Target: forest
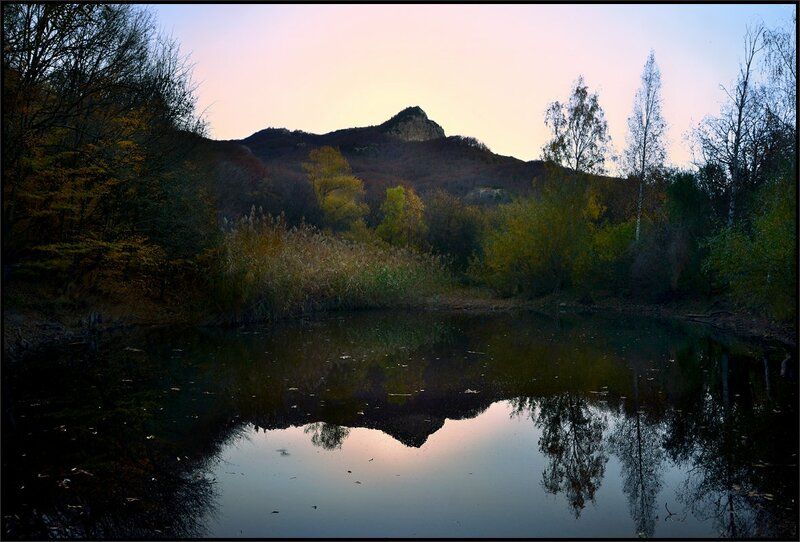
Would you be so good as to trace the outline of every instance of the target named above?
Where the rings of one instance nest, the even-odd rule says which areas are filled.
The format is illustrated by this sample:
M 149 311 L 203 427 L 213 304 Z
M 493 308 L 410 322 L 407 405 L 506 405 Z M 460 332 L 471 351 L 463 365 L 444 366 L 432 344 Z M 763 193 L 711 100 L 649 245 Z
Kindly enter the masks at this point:
M 364 183 L 336 147 L 310 148 L 303 163 L 305 188 L 314 198 L 307 210 L 256 207 L 243 216 L 225 216 L 211 182 L 213 163 L 204 149 L 205 123 L 197 107 L 192 68 L 176 41 L 163 37 L 151 13 L 133 5 L 69 4 L 7 4 L 3 6 L 2 276 L 4 313 L 17 315 L 9 322 L 50 321 L 65 326 L 187 322 L 224 324 L 272 319 L 319 310 L 422 305 L 450 297 L 480 295 L 527 300 L 555 294 L 589 302 L 605 296 L 656 304 L 690 301 L 787 323 L 796 318 L 797 251 L 796 38 L 789 30 L 752 25 L 743 39 L 740 65 L 730 66 L 731 82 L 724 82 L 725 104 L 687 134 L 696 159 L 693 168 L 669 168 L 660 71 L 653 50 L 646 57 L 620 156 L 614 156 L 600 96 L 579 75 L 569 95 L 553 102 L 542 115 L 551 137 L 540 152 L 546 166 L 534 193 L 494 205 L 481 205 L 439 188 L 419 192 L 399 177 L 378 202 L 366 201 Z

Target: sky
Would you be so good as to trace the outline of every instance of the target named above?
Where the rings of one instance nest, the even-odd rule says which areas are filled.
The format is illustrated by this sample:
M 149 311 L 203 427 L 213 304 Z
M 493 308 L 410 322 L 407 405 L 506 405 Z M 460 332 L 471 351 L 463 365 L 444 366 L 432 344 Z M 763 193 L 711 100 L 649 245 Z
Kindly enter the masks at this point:
M 573 82 L 581 73 L 604 109 L 615 152 L 624 150 L 627 120 L 649 50 L 653 49 L 662 75 L 663 114 L 668 124 L 668 163 L 684 167 L 691 162 L 691 151 L 686 135 L 704 116 L 718 112 L 725 95 L 720 85 L 735 81 L 747 24 L 762 22 L 768 26 L 791 25 L 794 5 L 377 5 L 261 5 L 166 4 L 149 6 L 163 31 L 177 40 L 194 65 L 199 108 L 208 122 L 210 136 L 216 139 L 240 139 L 269 126 L 316 133 L 381 123 L 407 106 L 418 105 L 448 134 L 477 137 L 496 153 L 527 160 L 538 159 L 549 134 L 544 124 L 544 112 L 549 102 L 567 99 Z

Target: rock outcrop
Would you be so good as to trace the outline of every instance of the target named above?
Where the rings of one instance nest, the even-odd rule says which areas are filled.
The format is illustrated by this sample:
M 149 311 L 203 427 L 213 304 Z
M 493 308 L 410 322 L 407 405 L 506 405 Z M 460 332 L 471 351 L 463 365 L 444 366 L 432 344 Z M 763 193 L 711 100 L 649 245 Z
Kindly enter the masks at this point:
M 424 111 L 419 106 L 413 106 L 405 109 L 381 125 L 382 132 L 395 137 L 404 141 L 426 141 L 445 137 L 445 133 L 442 127 L 435 122 L 429 119 Z

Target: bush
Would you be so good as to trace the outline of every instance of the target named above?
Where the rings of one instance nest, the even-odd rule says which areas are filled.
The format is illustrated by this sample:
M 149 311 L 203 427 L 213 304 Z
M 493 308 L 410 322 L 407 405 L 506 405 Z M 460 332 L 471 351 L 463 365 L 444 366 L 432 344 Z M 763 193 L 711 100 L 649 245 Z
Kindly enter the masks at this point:
M 328 233 L 321 232 L 308 225 L 288 228 L 282 219 L 259 217 L 252 213 L 231 227 L 225 235 L 222 262 L 211 290 L 219 294 L 219 309 L 233 313 L 236 320 L 261 319 L 320 309 L 384 307 L 418 302 L 447 285 L 449 277 L 438 259 L 409 249 L 391 247 L 381 243 L 356 242 Z
M 651 302 L 661 302 L 666 301 L 673 295 L 680 272 L 679 264 L 685 257 L 686 249 L 683 237 L 671 229 L 668 223 L 662 221 L 654 223 L 648 223 L 644 234 L 638 243 L 634 246 L 630 271 L 630 291 L 637 298 Z
M 702 188 L 704 173 L 696 174 L 686 171 L 675 170 L 666 172 L 664 186 L 654 190 L 663 202 L 649 214 L 643 217 L 641 241 L 634 245 L 630 272 L 631 292 L 637 297 L 650 301 L 662 301 L 682 295 L 708 294 L 710 286 L 707 277 L 702 271 L 702 262 L 707 252 L 701 240 L 714 229 L 714 216 L 711 199 L 708 192 Z
M 484 214 L 478 206 L 465 204 L 463 200 L 446 192 L 440 190 L 434 193 L 428 202 L 425 212 L 425 217 L 428 228 L 427 243 L 434 252 L 448 258 L 455 270 L 462 272 L 466 270 L 471 258 L 480 252 L 480 240 L 486 221 Z
M 710 253 L 704 268 L 713 274 L 717 284 L 728 288 L 733 298 L 751 308 L 781 319 L 791 319 L 795 317 L 797 300 L 796 293 L 797 267 L 796 238 L 796 186 L 792 180 L 781 180 L 767 185 L 759 191 L 758 198 L 760 205 L 750 227 L 738 225 L 724 229 L 709 240 Z
M 419 246 L 427 231 L 427 227 L 424 221 L 424 204 L 414 190 L 409 187 L 397 186 L 386 190 L 386 197 L 381 207 L 384 218 L 376 229 L 376 234 L 382 239 L 395 246 Z
M 547 188 L 540 199 L 519 200 L 502 208 L 498 227 L 490 229 L 482 244 L 484 257 L 481 272 L 488 284 L 503 293 L 538 295 L 568 287 L 574 264 L 581 250 L 589 244 L 594 224 L 603 212 L 603 208 L 586 184 L 563 179 L 560 183 Z
M 606 225 L 596 228 L 592 228 L 585 245 L 578 253 L 572 268 L 572 283 L 575 288 L 584 292 L 599 290 L 608 290 L 615 291 L 624 287 L 627 283 L 627 273 L 630 265 L 631 251 L 634 235 L 635 219 L 620 224 Z

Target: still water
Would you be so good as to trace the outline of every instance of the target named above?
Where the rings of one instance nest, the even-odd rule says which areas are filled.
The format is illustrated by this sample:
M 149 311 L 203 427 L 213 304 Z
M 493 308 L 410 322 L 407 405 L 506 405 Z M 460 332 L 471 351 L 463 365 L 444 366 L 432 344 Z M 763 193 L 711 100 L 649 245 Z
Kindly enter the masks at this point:
M 750 342 L 684 324 L 595 316 L 546 317 L 530 314 L 484 316 L 401 312 L 362 312 L 237 330 L 195 329 L 129 332 L 39 353 L 3 369 L 2 531 L 6 538 L 91 538 L 359 536 L 435 537 L 796 537 L 798 508 L 797 354 L 777 345 Z

